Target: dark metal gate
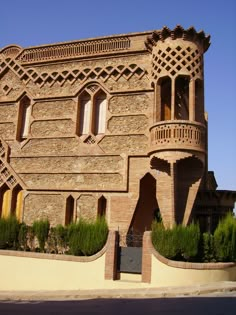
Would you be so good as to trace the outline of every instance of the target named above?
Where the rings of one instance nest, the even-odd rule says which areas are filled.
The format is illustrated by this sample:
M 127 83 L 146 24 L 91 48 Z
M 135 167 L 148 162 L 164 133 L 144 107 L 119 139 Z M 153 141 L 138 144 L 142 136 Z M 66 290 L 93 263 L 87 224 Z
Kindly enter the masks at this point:
M 121 246 L 119 247 L 118 258 L 118 271 L 124 273 L 132 273 L 141 274 L 142 270 L 142 235 L 134 235 L 133 233 L 131 234 L 126 235 L 126 242 L 127 246 Z

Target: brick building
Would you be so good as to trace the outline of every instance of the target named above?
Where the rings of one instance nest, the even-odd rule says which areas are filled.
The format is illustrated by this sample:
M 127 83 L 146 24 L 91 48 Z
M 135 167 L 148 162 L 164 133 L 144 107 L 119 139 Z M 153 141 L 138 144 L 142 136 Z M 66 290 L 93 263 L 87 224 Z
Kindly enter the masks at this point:
M 192 28 L 185 30 L 180 26 L 172 30 L 166 27 L 156 31 L 119 35 L 27 48 L 11 45 L 0 50 L 0 205 L 1 217 L 14 212 L 18 218 L 30 225 L 35 219 L 47 217 L 52 225 L 69 223 L 82 217 L 95 218 L 100 214 L 106 215 L 110 229 L 118 229 L 124 236 L 131 230 L 142 234 L 144 230 L 149 230 L 154 217 L 159 210 L 166 226 L 172 226 L 175 222 L 187 224 L 193 218 L 197 218 L 205 229 L 211 228 L 225 212 L 233 209 L 236 193 L 231 191 L 217 191 L 213 173 L 207 173 L 207 120 L 204 108 L 204 93 L 203 56 L 210 44 L 210 37 Z

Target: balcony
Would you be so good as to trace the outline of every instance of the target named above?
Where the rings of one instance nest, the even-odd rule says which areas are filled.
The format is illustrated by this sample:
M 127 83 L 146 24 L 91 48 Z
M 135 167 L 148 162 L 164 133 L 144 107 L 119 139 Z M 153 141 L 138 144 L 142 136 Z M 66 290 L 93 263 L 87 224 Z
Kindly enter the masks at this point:
M 155 152 L 166 150 L 188 150 L 202 152 L 206 152 L 206 146 L 205 142 L 206 136 L 206 127 L 202 124 L 197 122 L 187 121 L 176 120 L 172 121 L 162 121 L 157 123 L 150 128 L 150 134 L 151 140 L 150 145 L 150 149 L 149 153 L 151 154 Z

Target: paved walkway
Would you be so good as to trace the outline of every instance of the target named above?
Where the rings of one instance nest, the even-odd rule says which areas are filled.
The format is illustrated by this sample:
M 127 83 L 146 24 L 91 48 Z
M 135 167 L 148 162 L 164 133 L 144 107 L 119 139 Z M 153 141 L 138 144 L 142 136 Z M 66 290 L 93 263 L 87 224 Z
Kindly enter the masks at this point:
M 31 301 L 35 300 L 39 301 L 60 300 L 79 300 L 88 299 L 111 298 L 153 298 L 193 296 L 198 296 L 211 293 L 236 291 L 236 282 L 231 282 L 228 281 L 224 282 L 220 282 L 201 285 L 190 286 L 182 287 L 171 287 L 149 288 L 115 289 L 84 290 L 65 291 L 61 290 L 55 291 L 0 291 L 0 301 L 17 301 L 24 300 Z

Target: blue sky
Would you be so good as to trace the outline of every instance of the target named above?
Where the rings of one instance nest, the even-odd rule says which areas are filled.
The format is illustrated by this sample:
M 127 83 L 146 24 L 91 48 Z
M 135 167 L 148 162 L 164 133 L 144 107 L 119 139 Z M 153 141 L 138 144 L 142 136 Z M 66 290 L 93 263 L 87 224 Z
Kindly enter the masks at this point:
M 210 34 L 212 43 L 208 51 L 205 55 L 205 107 L 209 117 L 209 170 L 214 170 L 219 189 L 227 189 L 236 190 L 236 103 L 235 93 L 236 89 L 236 38 L 235 34 L 236 26 L 236 0 L 170 0 L 166 1 L 160 0 L 62 0 L 9 0 L 0 0 L 0 9 L 1 13 L 0 24 L 0 49 L 10 44 L 17 44 L 23 47 L 74 40 L 85 38 L 132 32 L 138 32 L 159 29 L 166 25 L 171 28 L 179 24 L 186 28 L 193 25 L 198 31 L 203 29 L 206 34 Z

